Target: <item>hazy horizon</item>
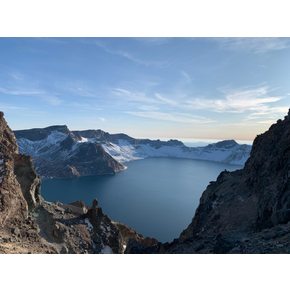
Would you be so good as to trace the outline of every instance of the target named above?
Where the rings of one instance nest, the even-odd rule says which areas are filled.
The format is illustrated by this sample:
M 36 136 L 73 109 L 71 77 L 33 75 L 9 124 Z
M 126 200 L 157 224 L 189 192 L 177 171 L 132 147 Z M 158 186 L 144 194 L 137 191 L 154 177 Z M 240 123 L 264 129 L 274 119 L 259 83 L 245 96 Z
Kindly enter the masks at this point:
M 168 141 L 171 139 L 179 140 L 185 144 L 197 144 L 199 143 L 204 145 L 205 144 L 215 143 L 220 141 L 229 140 L 234 138 L 223 139 L 219 138 L 218 139 L 212 138 L 184 138 L 174 137 L 170 138 L 166 137 L 143 136 L 135 136 L 126 133 L 126 131 L 122 131 L 124 132 L 108 132 L 106 133 L 115 134 L 120 134 L 122 133 L 130 136 L 131 137 L 138 139 L 152 139 L 150 140 L 158 139 L 162 141 Z M 253 140 L 238 139 L 234 139 L 237 142 L 241 144 L 252 144 Z M 102 128 L 97 128 L 77 129 L 73 129 L 69 127 L 67 128 L 71 131 L 93 130 L 102 130 Z M 43 129 L 39 127 L 31 127 L 33 128 L 16 129 L 10 128 L 14 131 L 22 130 L 41 129 Z M 65 124 L 53 124 L 55 125 L 51 125 L 47 126 L 47 127 L 56 126 L 68 126 Z
M 90 129 L 100 129 L 112 133 L 124 133 L 137 138 L 143 137 L 155 139 L 217 139 L 253 140 L 257 134 L 263 133 L 270 125 L 286 115 L 290 104 L 290 85 L 287 77 L 290 60 L 290 38 L 285 38 L 0 38 L 0 45 L 0 107 L 13 130 L 45 127 L 55 124 L 66 124 L 71 130 Z

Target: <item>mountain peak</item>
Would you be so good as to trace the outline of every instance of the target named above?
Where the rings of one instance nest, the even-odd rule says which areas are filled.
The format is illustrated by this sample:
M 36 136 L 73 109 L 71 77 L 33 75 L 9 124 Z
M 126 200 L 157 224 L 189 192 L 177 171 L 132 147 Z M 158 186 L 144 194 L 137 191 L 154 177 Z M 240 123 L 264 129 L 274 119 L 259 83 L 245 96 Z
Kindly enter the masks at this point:
M 229 140 L 225 140 L 214 143 L 208 145 L 209 148 L 215 147 L 216 148 L 231 148 L 236 146 L 239 145 L 235 140 L 231 139 Z
M 44 128 L 37 128 L 21 130 L 15 130 L 14 132 L 17 139 L 24 138 L 25 138 L 31 141 L 36 141 L 44 139 L 48 137 L 51 133 L 55 131 L 65 134 L 69 134 L 71 132 L 70 131 L 66 125 L 55 125 L 53 126 L 46 127 Z

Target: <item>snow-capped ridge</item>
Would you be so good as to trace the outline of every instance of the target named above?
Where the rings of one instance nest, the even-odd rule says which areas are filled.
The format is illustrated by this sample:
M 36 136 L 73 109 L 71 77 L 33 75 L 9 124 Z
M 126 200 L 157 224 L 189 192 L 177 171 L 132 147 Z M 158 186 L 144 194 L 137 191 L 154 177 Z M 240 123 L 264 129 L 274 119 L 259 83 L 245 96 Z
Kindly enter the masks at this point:
M 182 158 L 213 161 L 237 165 L 244 165 L 249 156 L 251 150 L 251 146 L 238 144 L 235 140 L 226 140 L 204 146 L 196 147 L 187 147 L 183 142 L 173 139 L 167 141 L 144 139 L 136 139 L 123 133 L 111 134 L 101 130 L 70 131 L 66 125 L 52 126 L 46 128 L 15 131 L 20 152 L 32 156 L 35 160 L 36 169 L 42 168 L 41 172 L 47 172 L 46 167 L 48 166 L 52 167 L 55 162 L 64 166 L 63 171 L 68 171 L 75 175 L 80 174 L 75 166 L 77 159 L 77 164 L 82 167 L 82 172 L 91 172 L 84 161 L 85 160 L 95 167 L 92 163 L 95 157 L 99 155 L 97 171 L 91 171 L 100 173 L 105 172 L 113 172 L 125 169 L 124 163 L 135 160 L 153 157 L 159 157 Z M 102 166 L 106 166 L 107 170 L 104 172 Z M 103 157 L 108 161 L 103 161 Z M 109 169 L 113 166 L 114 169 Z

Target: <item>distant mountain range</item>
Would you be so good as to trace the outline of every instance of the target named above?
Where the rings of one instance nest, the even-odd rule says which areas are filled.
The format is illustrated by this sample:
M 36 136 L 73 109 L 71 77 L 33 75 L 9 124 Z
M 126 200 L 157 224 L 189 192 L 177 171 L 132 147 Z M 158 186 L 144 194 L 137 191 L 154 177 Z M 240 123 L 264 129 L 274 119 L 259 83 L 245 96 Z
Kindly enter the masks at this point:
M 241 145 L 233 140 L 227 140 L 201 147 L 188 147 L 178 140 L 173 140 L 165 141 L 145 139 L 136 139 L 122 133 L 118 134 L 112 134 L 99 130 L 70 131 L 66 125 L 42 128 L 14 131 L 17 141 L 19 147 L 20 153 L 32 156 L 38 174 L 45 177 L 67 177 L 93 175 L 113 174 L 121 170 L 126 169 L 124 163 L 134 160 L 152 157 L 163 157 L 182 158 L 215 161 L 229 164 L 242 165 L 246 162 L 250 154 L 251 146 L 245 144 Z

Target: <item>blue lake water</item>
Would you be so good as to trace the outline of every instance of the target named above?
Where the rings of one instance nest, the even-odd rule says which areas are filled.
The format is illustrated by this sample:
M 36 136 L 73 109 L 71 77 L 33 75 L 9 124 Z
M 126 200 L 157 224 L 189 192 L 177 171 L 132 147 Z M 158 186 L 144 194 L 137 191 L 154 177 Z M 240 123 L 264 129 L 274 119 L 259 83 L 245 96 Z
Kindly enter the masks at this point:
M 226 169 L 232 171 L 242 167 L 225 164 L 206 161 L 168 158 L 150 158 L 146 159 L 134 161 L 127 163 L 128 169 L 113 176 L 84 177 L 73 179 L 51 179 L 43 180 L 42 185 L 42 195 L 49 201 L 59 201 L 65 203 L 82 200 L 89 205 L 95 197 L 106 214 L 114 220 L 127 224 L 138 232 L 146 236 L 154 237 L 163 242 L 170 241 L 178 237 L 182 230 L 186 228 L 191 221 L 195 211 L 199 203 L 200 196 L 205 189 L 209 182 L 216 179 L 220 172 Z

